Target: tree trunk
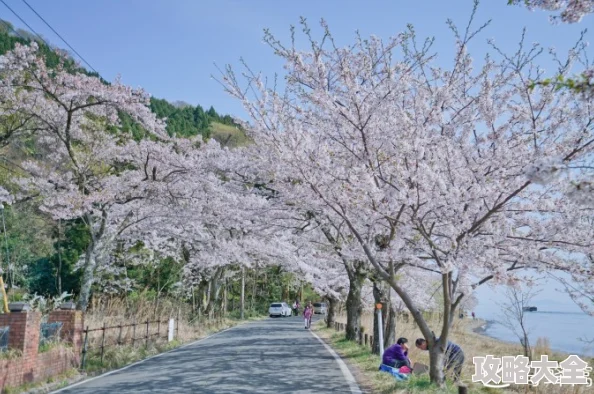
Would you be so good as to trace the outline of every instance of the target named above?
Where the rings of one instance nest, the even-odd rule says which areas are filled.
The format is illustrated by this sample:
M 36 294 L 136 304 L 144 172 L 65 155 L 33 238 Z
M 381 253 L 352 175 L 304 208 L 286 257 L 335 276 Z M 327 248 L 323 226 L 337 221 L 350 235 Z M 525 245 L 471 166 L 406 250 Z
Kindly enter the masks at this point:
M 532 359 L 531 348 L 529 340 L 529 338 L 526 332 L 523 333 L 524 338 L 522 342 L 523 347 L 524 351 L 524 356 L 528 357 L 531 361 Z
M 204 315 L 204 311 L 208 308 L 205 307 L 208 305 L 208 282 L 202 281 L 201 280 L 200 287 L 200 301 L 198 304 L 198 308 L 200 311 L 200 313 Z
M 328 297 L 328 307 L 326 319 L 327 328 L 334 328 L 335 319 L 336 311 L 336 307 L 338 302 L 335 298 L 331 297 Z
M 212 303 L 212 280 L 208 280 L 207 284 L 205 288 L 204 312 L 204 314 L 209 320 L 211 319 Z
M 243 320 L 245 315 L 244 316 L 245 302 L 245 267 L 241 266 L 241 290 L 240 311 L 240 316 L 241 320 Z
M 385 350 L 390 346 L 396 342 L 396 310 L 394 305 L 389 301 L 382 309 L 386 309 L 387 318 L 385 318 L 384 345 Z
M 92 286 L 94 282 L 95 276 L 94 276 L 96 265 L 95 246 L 93 241 L 87 248 L 85 255 L 85 261 L 83 269 L 83 276 L 81 282 L 81 287 L 78 301 L 77 306 L 78 309 L 84 312 L 87 310 L 88 304 L 90 298 Z
M 362 286 L 365 276 L 359 269 L 355 269 L 354 272 L 349 272 L 349 290 L 346 303 L 347 320 L 345 337 L 347 340 L 356 341 L 358 338 L 358 334 L 361 324 L 361 314 L 362 310 L 361 291 Z
M 386 320 L 386 314 L 385 299 L 383 290 L 380 286 L 382 285 L 377 280 L 373 280 L 373 293 L 375 304 L 382 303 L 382 321 L 384 325 L 383 330 L 383 334 L 385 339 L 386 331 L 385 332 Z M 375 339 L 380 339 L 379 332 L 380 328 L 378 323 L 377 310 L 373 315 L 373 336 Z M 379 355 L 380 353 L 380 344 L 379 340 L 373 340 L 372 349 L 372 353 Z M 387 348 L 386 343 L 388 343 L 384 340 L 384 348 Z
M 225 278 L 224 281 L 223 299 L 223 303 L 222 314 L 223 318 L 226 317 L 227 313 L 228 305 L 228 287 L 227 278 Z
M 254 271 L 253 280 L 252 292 L 251 297 L 250 305 L 250 309 L 254 310 L 255 308 L 255 296 L 257 289 L 257 288 L 258 268 L 256 267 Z
M 286 296 L 285 300 L 290 304 L 291 300 L 290 293 L 290 279 L 287 279 L 286 290 Z
M 211 311 L 211 317 L 220 316 L 220 311 L 222 307 L 221 286 L 221 279 L 224 274 L 224 268 L 219 266 L 216 270 L 211 281 L 211 286 L 212 288 L 211 293 L 209 310 Z
M 444 366 L 445 358 L 445 343 L 443 346 L 440 339 L 439 343 L 429 349 L 430 357 L 430 378 L 431 382 L 439 386 L 439 387 L 443 387 L 445 380 Z

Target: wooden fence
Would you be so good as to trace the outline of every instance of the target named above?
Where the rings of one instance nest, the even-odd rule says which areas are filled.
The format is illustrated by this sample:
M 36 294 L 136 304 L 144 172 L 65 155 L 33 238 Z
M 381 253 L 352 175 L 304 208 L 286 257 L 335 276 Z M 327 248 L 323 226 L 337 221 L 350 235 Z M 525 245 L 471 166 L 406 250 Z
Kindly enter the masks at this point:
M 360 330 L 358 330 L 358 335 L 357 342 L 359 345 L 363 345 L 373 347 L 373 342 L 374 338 L 373 335 L 368 335 L 366 332 L 365 334 Z M 346 329 L 346 323 L 336 322 L 334 324 L 336 332 L 337 331 L 345 331 Z

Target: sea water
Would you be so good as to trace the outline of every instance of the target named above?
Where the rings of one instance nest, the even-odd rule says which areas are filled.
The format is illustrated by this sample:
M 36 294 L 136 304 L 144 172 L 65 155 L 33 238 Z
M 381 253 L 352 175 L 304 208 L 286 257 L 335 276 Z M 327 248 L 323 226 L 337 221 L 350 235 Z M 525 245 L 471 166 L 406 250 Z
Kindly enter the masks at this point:
M 529 304 L 538 308 L 537 312 L 526 312 L 525 316 L 531 345 L 534 346 L 539 337 L 548 339 L 551 349 L 572 354 L 594 357 L 594 318 L 581 310 L 555 281 L 545 280 L 532 288 L 535 294 Z M 504 320 L 502 311 L 504 306 L 510 302 L 505 296 L 506 288 L 501 286 L 481 287 L 475 294 L 479 302 L 475 310 L 477 317 L 490 322 L 486 328 L 485 334 L 494 338 L 508 342 L 519 343 L 519 339 L 511 330 L 499 323 Z M 587 344 L 588 340 L 593 343 Z
M 525 319 L 531 345 L 534 346 L 539 337 L 544 337 L 548 338 L 551 349 L 561 351 L 566 353 L 594 357 L 594 342 L 589 344 L 584 341 L 594 341 L 594 317 L 578 312 L 538 311 L 536 312 L 526 312 Z M 503 341 L 520 343 L 518 337 L 507 327 L 491 319 L 496 317 L 478 316 L 491 321 L 485 329 L 484 334 Z

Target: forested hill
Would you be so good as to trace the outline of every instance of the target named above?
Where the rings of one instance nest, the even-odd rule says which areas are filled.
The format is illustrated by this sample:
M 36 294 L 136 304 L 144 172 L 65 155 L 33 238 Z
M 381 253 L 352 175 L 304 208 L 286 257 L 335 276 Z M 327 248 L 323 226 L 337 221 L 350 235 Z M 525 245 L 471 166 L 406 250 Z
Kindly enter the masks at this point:
M 167 131 L 172 136 L 186 137 L 200 135 L 207 139 L 211 137 L 228 146 L 235 146 L 244 144 L 247 140 L 246 136 L 233 121 L 231 116 L 218 114 L 212 106 L 206 111 L 201 105 L 194 106 L 183 102 L 171 103 L 163 99 L 151 98 L 151 109 L 159 118 L 167 118 Z M 0 19 L 0 55 L 14 48 L 16 43 L 29 44 L 34 40 L 38 43 L 41 51 L 46 58 L 46 62 L 49 67 L 54 67 L 60 62 L 60 57 L 56 54 L 55 49 L 49 47 L 37 37 L 28 31 L 20 29 L 15 29 L 11 23 Z M 131 133 L 136 137 L 141 138 L 143 133 L 139 125 L 133 124 L 130 119 L 122 118 L 123 129 Z M 69 61 L 64 65 L 68 68 L 94 76 L 99 74 L 79 67 L 74 61 Z

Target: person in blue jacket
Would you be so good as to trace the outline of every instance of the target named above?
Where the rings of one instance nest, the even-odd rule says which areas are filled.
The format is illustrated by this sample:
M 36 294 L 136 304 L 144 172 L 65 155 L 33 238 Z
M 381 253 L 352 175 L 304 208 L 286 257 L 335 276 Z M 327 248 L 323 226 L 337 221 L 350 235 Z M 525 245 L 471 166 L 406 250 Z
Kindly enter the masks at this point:
M 453 369 L 453 376 L 455 382 L 459 380 L 463 364 L 465 360 L 464 352 L 462 350 L 458 345 L 448 340 L 445 352 L 445 366 L 446 370 Z M 422 338 L 418 338 L 415 343 L 416 347 L 420 349 L 425 351 L 429 350 L 427 341 Z M 436 341 L 440 339 L 437 337 Z
M 409 349 L 407 344 L 408 342 L 407 338 L 400 337 L 395 344 L 384 351 L 382 358 L 382 363 L 384 364 L 398 369 L 403 366 L 408 366 L 406 367 L 411 368 L 411 363 L 408 357 L 408 351 Z

